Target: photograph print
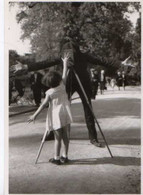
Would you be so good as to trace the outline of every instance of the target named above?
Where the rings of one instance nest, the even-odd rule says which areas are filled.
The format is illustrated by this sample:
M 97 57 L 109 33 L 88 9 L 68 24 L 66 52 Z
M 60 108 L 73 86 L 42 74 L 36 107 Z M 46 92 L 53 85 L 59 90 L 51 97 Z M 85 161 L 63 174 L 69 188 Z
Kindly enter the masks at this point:
M 111 2 L 104 1 L 100 2 L 92 1 L 69 1 L 61 2 L 43 1 L 35 2 L 9 1 L 6 5 L 8 11 L 5 28 L 7 33 L 6 41 L 9 61 L 7 66 L 8 94 L 8 115 L 9 127 L 7 131 L 8 139 L 8 194 L 141 194 L 141 1 Z

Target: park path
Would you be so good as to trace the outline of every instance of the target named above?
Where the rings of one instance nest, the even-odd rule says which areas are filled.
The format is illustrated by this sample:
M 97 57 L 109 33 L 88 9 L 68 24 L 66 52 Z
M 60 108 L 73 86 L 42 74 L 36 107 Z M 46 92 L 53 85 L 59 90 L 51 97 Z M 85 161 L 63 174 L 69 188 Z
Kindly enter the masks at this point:
M 45 125 L 46 109 L 38 118 L 37 123 L 27 125 L 27 119 L 31 113 L 27 113 L 11 117 L 9 123 L 10 126 L 9 131 L 9 193 L 14 194 L 45 194 L 55 194 L 59 193 L 66 194 L 140 194 L 140 173 L 141 169 L 140 164 L 140 147 L 141 113 L 141 93 L 139 87 L 130 87 L 125 91 L 117 91 L 117 89 L 113 92 L 111 91 L 105 92 L 105 95 L 98 95 L 96 101 L 92 101 L 94 111 L 97 118 L 107 140 L 110 148 L 114 157 L 113 160 L 110 156 L 106 147 L 100 148 L 95 147 L 89 143 L 87 130 L 83 113 L 82 103 L 77 99 L 72 102 L 72 109 L 74 120 L 71 130 L 71 139 L 70 144 L 69 157 L 71 160 L 69 164 L 60 166 L 53 165 L 48 162 L 49 158 L 53 157 L 53 141 L 49 141 L 45 143 L 38 163 L 36 166 L 34 163 L 41 139 L 45 129 Z M 103 143 L 103 140 L 99 132 L 99 138 Z

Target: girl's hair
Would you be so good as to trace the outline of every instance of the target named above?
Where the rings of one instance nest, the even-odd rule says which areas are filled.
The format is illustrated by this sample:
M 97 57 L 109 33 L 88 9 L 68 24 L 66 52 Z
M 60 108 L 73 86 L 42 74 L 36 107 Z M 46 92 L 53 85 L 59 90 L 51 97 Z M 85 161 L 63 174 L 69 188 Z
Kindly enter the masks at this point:
M 60 73 L 55 71 L 51 71 L 46 74 L 45 75 L 43 78 L 43 81 L 42 81 L 44 85 L 48 86 L 49 88 L 53 88 L 57 87 L 60 83 L 62 79 L 62 77 Z

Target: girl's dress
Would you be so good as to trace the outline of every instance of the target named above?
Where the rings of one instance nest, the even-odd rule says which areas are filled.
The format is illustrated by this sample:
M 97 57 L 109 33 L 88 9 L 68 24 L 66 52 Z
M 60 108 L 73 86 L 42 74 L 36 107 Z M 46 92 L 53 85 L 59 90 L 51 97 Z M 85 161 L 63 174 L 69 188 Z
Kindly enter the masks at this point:
M 50 101 L 46 120 L 46 130 L 50 131 L 59 129 L 63 127 L 64 127 L 72 122 L 72 117 L 70 108 L 70 104 L 66 93 L 65 87 L 63 83 L 60 84 L 60 85 L 54 88 L 52 88 L 46 91 L 46 96 L 49 96 Z

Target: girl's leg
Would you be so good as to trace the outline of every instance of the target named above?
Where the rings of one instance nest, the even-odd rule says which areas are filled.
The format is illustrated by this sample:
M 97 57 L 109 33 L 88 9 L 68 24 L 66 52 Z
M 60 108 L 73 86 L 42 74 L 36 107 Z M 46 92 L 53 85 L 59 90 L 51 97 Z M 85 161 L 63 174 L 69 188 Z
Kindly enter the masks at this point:
M 62 129 L 58 129 L 60 130 L 56 130 L 54 131 L 55 141 L 55 154 L 54 158 L 57 160 L 61 159 L 60 158 L 61 143 L 62 135 Z
M 70 125 L 65 126 L 67 127 L 63 127 L 62 133 L 62 137 L 64 146 L 63 151 L 63 157 L 67 158 L 68 156 L 69 142 L 70 127 Z

